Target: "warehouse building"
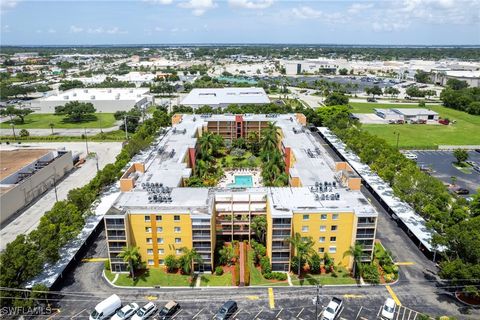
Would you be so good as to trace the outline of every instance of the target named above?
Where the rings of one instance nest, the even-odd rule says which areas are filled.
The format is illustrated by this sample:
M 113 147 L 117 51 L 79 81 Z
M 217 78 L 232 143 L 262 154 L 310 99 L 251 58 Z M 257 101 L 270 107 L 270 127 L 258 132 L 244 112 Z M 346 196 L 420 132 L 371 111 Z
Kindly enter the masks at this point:
M 73 161 L 71 151 L 44 149 L 34 149 L 24 150 L 19 149 L 15 150 L 0 150 L 0 165 L 1 169 L 0 176 L 0 223 L 4 223 L 16 213 L 53 186 L 66 174 L 73 168 Z
M 48 96 L 33 100 L 30 106 L 31 109 L 38 113 L 54 113 L 56 106 L 64 105 L 69 102 L 76 101 L 88 103 L 92 103 L 98 112 L 109 113 L 114 113 L 117 111 L 128 111 L 134 107 L 145 108 L 153 103 L 153 97 L 149 92 L 149 88 L 76 88 Z
M 223 108 L 233 104 L 239 105 L 252 104 L 266 104 L 271 103 L 263 88 L 250 87 L 248 88 L 218 88 L 194 89 L 181 101 L 181 105 L 188 106 L 195 108 L 201 107 L 207 105 L 213 108 Z
M 195 271 L 211 271 L 215 269 L 214 254 L 217 241 L 251 240 L 256 235 L 251 226 L 252 219 L 257 216 L 265 216 L 267 220 L 266 243 L 267 255 L 274 271 L 289 271 L 291 258 L 296 252 L 285 239 L 298 232 L 304 237 L 311 237 L 314 241 L 313 249 L 322 256 L 326 253 L 337 263 L 351 268 L 354 259 L 343 254 L 356 242 L 363 244 L 362 261 L 367 262 L 372 260 L 378 214 L 360 191 L 361 180 L 346 162 L 336 162 L 324 148 L 320 140 L 305 128 L 306 118 L 298 114 L 274 115 L 176 115 L 172 119 L 172 128 L 156 142 L 145 162 L 134 163 L 124 173 L 120 180 L 121 193 L 104 217 L 111 270 L 115 272 L 125 272 L 128 266 L 119 255 L 125 246 L 136 246 L 148 268 L 163 268 L 167 255 L 181 256 L 184 248 L 194 248 L 202 257 L 202 263 L 195 263 Z M 197 140 L 205 131 L 219 134 L 225 139 L 237 139 L 254 130 L 261 136 L 261 131 L 270 121 L 278 125 L 281 142 L 278 147 L 284 158 L 289 187 L 254 187 L 250 185 L 202 188 L 185 187 L 185 179 L 191 176 L 197 161 Z M 236 174 L 244 177 L 251 174 L 244 170 Z
M 390 121 L 396 121 L 400 120 L 404 122 L 434 121 L 439 121 L 439 114 L 432 110 L 421 108 L 399 108 L 387 109 L 375 108 L 374 111 L 376 115 L 383 119 Z

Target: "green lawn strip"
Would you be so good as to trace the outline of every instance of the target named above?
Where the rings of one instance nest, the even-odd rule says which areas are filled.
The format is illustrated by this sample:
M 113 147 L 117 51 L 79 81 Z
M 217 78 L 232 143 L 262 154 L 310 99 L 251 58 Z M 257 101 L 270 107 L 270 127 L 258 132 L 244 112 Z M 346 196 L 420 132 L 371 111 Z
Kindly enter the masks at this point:
M 469 165 L 465 166 L 459 166 L 453 163 L 452 166 L 458 170 L 466 174 L 471 174 L 472 172 L 472 167 L 468 166 Z
M 249 167 L 250 165 L 249 161 L 248 159 L 253 155 L 250 151 L 246 151 L 244 155 L 242 157 L 238 158 L 233 156 L 229 154 L 224 157 L 225 164 L 224 168 L 233 168 L 235 163 L 235 167 Z M 259 167 L 261 164 L 261 158 L 259 157 L 255 157 L 255 162 L 254 167 Z M 223 166 L 222 161 L 220 159 L 219 163 Z
M 384 139 L 391 145 L 396 145 L 397 136 L 394 132 L 400 133 L 399 140 L 399 148 L 435 148 L 439 145 L 480 145 L 480 135 L 472 134 L 480 129 L 480 116 L 471 115 L 461 111 L 455 110 L 440 106 L 431 106 L 431 109 L 439 113 L 441 117 L 456 121 L 456 123 L 448 125 L 428 125 L 402 124 L 404 125 L 380 124 L 362 125 L 363 129 Z
M 253 257 L 254 253 L 253 250 L 249 250 L 248 255 L 248 261 L 250 268 L 250 286 L 254 286 L 263 285 L 268 286 L 288 286 L 288 282 L 286 281 L 282 281 L 268 280 L 264 278 L 260 270 L 255 267 L 253 263 Z
M 105 270 L 104 273 L 105 271 L 105 275 L 107 279 L 111 282 L 113 281 L 116 275 L 116 274 L 113 273 L 109 270 Z
M 79 122 L 71 122 L 65 121 L 65 115 L 45 114 L 34 113 L 25 117 L 25 124 L 20 124 L 18 120 L 14 120 L 15 128 L 22 129 L 50 129 L 50 123 L 54 124 L 54 129 L 83 128 L 106 128 L 114 126 L 116 120 L 115 119 L 112 113 L 96 113 L 95 115 L 96 119 L 94 120 Z M 11 128 L 10 121 L 0 123 L 0 128 L 3 129 Z
M 127 273 L 121 273 L 114 285 L 123 286 L 143 287 L 162 286 L 169 286 L 173 287 L 178 286 L 190 286 L 189 275 L 173 274 L 166 273 L 165 271 L 156 269 L 148 269 L 143 275 L 139 275 L 138 274 L 134 282 Z
M 218 276 L 214 274 L 203 274 L 201 277 L 201 286 L 232 286 L 232 274 L 231 272 L 227 272 L 222 275 Z
M 8 141 L 11 143 L 15 143 L 22 142 L 20 143 L 35 142 L 66 142 L 85 141 L 85 139 L 80 136 L 61 136 L 57 135 L 41 136 L 36 136 L 20 137 L 17 135 L 15 140 L 13 136 L 0 136 L 0 142 L 4 142 Z M 87 137 L 88 141 L 103 142 L 119 142 L 125 140 L 125 132 L 120 130 L 109 132 L 105 132 L 102 134 L 98 134 Z
M 314 285 L 318 284 L 327 285 L 336 285 L 353 284 L 357 283 L 355 279 L 350 277 L 348 271 L 344 268 L 337 267 L 337 272 L 336 270 L 337 277 L 333 277 L 332 273 L 322 274 L 307 274 L 302 278 L 300 280 L 296 274 L 291 274 L 291 280 L 293 285 Z

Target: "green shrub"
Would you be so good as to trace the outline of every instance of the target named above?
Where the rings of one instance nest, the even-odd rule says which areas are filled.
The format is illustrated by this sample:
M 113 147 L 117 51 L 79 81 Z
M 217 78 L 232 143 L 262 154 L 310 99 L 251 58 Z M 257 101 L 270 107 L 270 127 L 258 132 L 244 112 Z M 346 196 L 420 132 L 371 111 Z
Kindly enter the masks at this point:
M 274 276 L 273 275 L 271 272 L 268 272 L 263 274 L 264 278 L 270 280 L 271 278 L 272 280 Z
M 392 273 L 388 273 L 384 275 L 384 278 L 387 283 L 393 282 L 395 279 L 395 275 Z
M 222 267 L 221 266 L 217 266 L 215 269 L 215 273 L 218 277 L 219 276 L 223 275 L 224 272 Z
M 287 274 L 285 273 L 277 272 L 273 272 L 272 274 L 273 278 L 280 281 L 283 281 L 287 280 Z
M 263 256 L 260 260 L 260 266 L 263 274 L 264 273 L 271 273 L 271 267 L 270 260 L 268 256 Z
M 313 274 L 319 274 L 321 270 L 321 260 L 320 256 L 316 253 L 314 253 L 310 258 L 309 264 L 310 266 L 310 272 Z M 298 266 L 297 267 L 298 269 Z
M 380 276 L 377 268 L 376 265 L 370 264 L 364 264 L 362 270 L 362 276 L 365 281 L 369 283 L 377 284 L 380 283 Z
M 238 286 L 240 285 L 240 265 L 238 261 L 237 261 L 234 268 L 235 277 L 234 278 L 235 284 L 233 285 Z
M 104 263 L 104 269 L 109 271 L 111 270 L 110 261 L 111 260 L 106 260 Z
M 165 257 L 165 264 L 167 272 L 174 272 L 177 270 L 178 266 L 178 261 L 175 255 L 171 254 Z

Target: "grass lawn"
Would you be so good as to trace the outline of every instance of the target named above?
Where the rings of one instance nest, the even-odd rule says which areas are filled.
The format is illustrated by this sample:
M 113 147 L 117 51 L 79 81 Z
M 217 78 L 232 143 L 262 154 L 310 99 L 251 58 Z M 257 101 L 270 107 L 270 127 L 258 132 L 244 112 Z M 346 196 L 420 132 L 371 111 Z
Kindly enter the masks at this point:
M 146 272 L 136 277 L 136 278 L 134 283 L 127 273 L 121 273 L 114 285 L 123 286 L 143 287 L 162 286 L 190 286 L 189 275 L 173 274 L 166 273 L 165 271 L 157 269 L 147 269 Z
M 480 145 L 480 135 L 473 133 L 478 131 L 480 127 L 480 116 L 471 115 L 464 112 L 451 109 L 438 105 L 429 107 L 439 113 L 441 117 L 456 121 L 456 124 L 444 125 L 425 125 L 405 124 L 401 125 L 381 124 L 362 125 L 363 129 L 384 139 L 391 145 L 396 145 L 397 136 L 394 132 L 400 133 L 399 140 L 399 148 L 406 148 L 434 149 L 441 145 Z M 391 107 L 395 105 L 382 105 L 385 107 Z
M 25 117 L 25 124 L 20 124 L 18 120 L 14 120 L 15 128 L 22 129 L 22 128 L 29 129 L 50 129 L 50 124 L 53 123 L 54 125 L 54 130 L 62 128 L 62 129 L 75 128 L 105 128 L 112 127 L 115 123 L 115 119 L 112 113 L 95 113 L 96 120 L 87 121 L 75 123 L 71 122 L 64 121 L 65 116 L 61 115 L 49 114 L 42 114 L 34 113 Z M 4 129 L 7 128 L 11 128 L 10 121 L 6 121 L 8 122 L 0 123 L 0 128 Z
M 249 159 L 252 155 L 251 151 L 246 151 L 244 155 L 242 157 L 238 158 L 233 156 L 229 154 L 224 157 L 225 160 L 220 160 L 220 162 L 224 168 L 241 167 L 257 167 L 261 166 L 261 158 L 259 157 L 255 157 L 255 161 L 251 164 L 249 160 Z M 224 161 L 224 163 L 221 162 Z
M 17 136 L 15 141 L 11 134 L 10 136 L 0 136 L 0 142 L 4 142 L 9 141 L 10 143 L 25 142 L 66 142 L 85 141 L 85 139 L 80 136 L 61 136 L 57 135 L 41 136 L 35 136 L 21 137 Z M 125 140 L 125 132 L 120 130 L 115 130 L 117 131 L 105 132 L 102 134 L 97 134 L 92 136 L 88 136 L 88 141 L 103 142 L 117 141 L 120 142 Z
M 386 109 L 391 108 L 418 108 L 418 104 L 417 103 L 407 104 L 399 104 L 377 103 L 373 103 L 353 102 L 349 102 L 349 105 L 352 107 L 351 112 L 354 113 L 374 113 L 373 109 L 378 108 L 382 108 Z M 427 108 L 432 108 L 436 106 L 437 105 L 430 105 L 426 104 Z
M 116 275 L 109 270 L 105 270 L 105 275 L 107 279 L 111 282 L 114 280 L 115 276 Z
M 307 274 L 302 278 L 300 280 L 296 274 L 291 274 L 292 285 L 314 285 L 318 284 L 327 285 L 356 284 L 356 280 L 350 277 L 346 269 L 338 267 L 338 271 L 336 273 L 338 277 L 333 277 L 332 273 L 324 274 Z
M 251 249 L 248 253 L 248 261 L 250 268 L 250 286 L 257 286 L 261 285 L 270 286 L 288 286 L 288 282 L 287 281 L 283 281 L 269 280 L 264 278 L 260 270 L 255 267 L 253 263 L 253 254 L 255 253 Z
M 201 276 L 201 286 L 232 286 L 232 273 L 230 272 L 225 272 L 222 276 L 218 276 L 214 274 L 205 274 Z

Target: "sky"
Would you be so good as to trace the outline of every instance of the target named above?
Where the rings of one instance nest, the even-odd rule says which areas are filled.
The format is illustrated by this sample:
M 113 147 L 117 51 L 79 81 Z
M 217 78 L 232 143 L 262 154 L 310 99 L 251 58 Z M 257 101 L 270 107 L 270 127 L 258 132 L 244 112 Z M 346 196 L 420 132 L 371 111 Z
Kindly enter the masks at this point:
M 163 44 L 186 43 L 276 43 L 410 45 L 480 45 L 480 0 L 378 0 L 374 1 L 318 0 L 152 0 L 98 0 L 94 1 L 74 0 L 0 0 L 0 45 L 88 45 L 111 44 Z

